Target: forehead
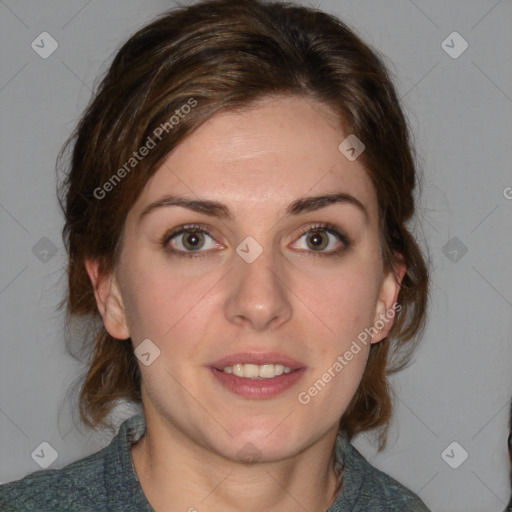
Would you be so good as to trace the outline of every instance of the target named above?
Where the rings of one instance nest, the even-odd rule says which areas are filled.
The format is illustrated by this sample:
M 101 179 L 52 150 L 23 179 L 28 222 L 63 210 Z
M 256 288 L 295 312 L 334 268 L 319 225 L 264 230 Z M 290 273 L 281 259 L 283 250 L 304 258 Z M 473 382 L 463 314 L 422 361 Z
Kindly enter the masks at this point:
M 222 202 L 229 205 L 233 211 L 276 210 L 300 197 L 322 193 L 342 192 L 351 194 L 365 204 L 372 220 L 376 215 L 376 199 L 374 189 L 362 164 L 358 160 L 350 161 L 339 151 L 338 146 L 346 137 L 331 111 L 323 104 L 299 97 L 285 97 L 276 99 L 266 99 L 243 111 L 217 113 L 176 147 L 148 182 L 133 209 L 135 213 L 139 212 L 150 202 L 167 193 Z

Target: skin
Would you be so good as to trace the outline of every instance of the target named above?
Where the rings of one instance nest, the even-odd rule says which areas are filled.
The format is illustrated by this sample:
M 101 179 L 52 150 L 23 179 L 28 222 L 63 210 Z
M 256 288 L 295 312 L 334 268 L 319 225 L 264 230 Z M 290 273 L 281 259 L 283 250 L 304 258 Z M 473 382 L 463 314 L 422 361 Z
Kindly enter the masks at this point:
M 265 511 L 326 510 L 334 499 L 333 449 L 339 420 L 360 383 L 371 344 L 366 346 L 305 406 L 296 397 L 319 379 L 365 328 L 371 327 L 396 301 L 405 267 L 383 272 L 379 239 L 376 193 L 360 161 L 349 161 L 337 148 L 345 136 L 325 105 L 298 97 L 267 98 L 245 111 L 216 114 L 171 153 L 147 184 L 127 216 L 119 265 L 112 275 L 99 277 L 97 261 L 85 261 L 106 329 L 115 339 L 131 338 L 135 347 L 148 337 L 162 352 L 149 367 L 141 364 L 143 405 L 147 423 L 147 434 L 132 447 L 132 459 L 144 493 L 155 510 Z M 249 351 L 276 351 L 292 356 L 308 368 L 299 382 L 277 397 L 260 400 L 243 398 L 223 388 L 206 367 L 218 359 L 236 352 Z M 160 242 L 168 230 L 189 223 L 200 223 L 212 228 L 211 238 L 205 234 L 201 258 L 180 258 L 167 252 Z M 224 202 L 232 212 L 233 220 L 221 219 L 175 206 L 160 207 L 138 220 L 145 207 L 166 193 Z M 286 206 L 301 197 L 340 192 L 352 195 L 363 204 L 368 216 L 351 203 L 335 203 L 318 210 L 286 217 Z M 327 246 L 318 250 L 307 243 L 313 236 L 299 230 L 323 221 L 335 225 L 352 240 L 348 247 L 323 230 L 319 235 Z M 234 250 L 249 235 L 263 247 L 263 252 L 253 263 L 247 263 Z M 255 464 L 245 465 L 237 454 L 249 442 L 259 450 L 260 458 Z M 393 324 L 391 319 L 370 342 L 377 343 L 385 337 Z M 183 250 L 184 234 L 168 242 L 168 246 Z M 339 247 L 345 248 L 339 255 L 319 256 Z

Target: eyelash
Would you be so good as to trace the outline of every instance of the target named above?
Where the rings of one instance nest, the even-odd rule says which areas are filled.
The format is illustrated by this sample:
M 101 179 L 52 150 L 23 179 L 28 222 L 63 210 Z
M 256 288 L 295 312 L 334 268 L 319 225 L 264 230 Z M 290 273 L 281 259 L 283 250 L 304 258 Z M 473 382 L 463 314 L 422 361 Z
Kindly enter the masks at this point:
M 180 235 L 191 232 L 202 232 L 213 238 L 211 233 L 207 226 L 200 224 L 186 224 L 178 227 L 164 234 L 160 242 L 164 250 L 180 258 L 190 258 L 203 257 L 208 251 L 185 251 L 174 249 L 169 246 L 169 242 L 174 238 Z M 336 249 L 328 252 L 318 251 L 312 251 L 300 250 L 300 252 L 308 252 L 313 256 L 327 257 L 340 255 L 351 246 L 351 242 L 347 236 L 334 225 L 327 223 L 317 223 L 305 227 L 299 234 L 297 240 L 307 233 L 317 231 L 324 231 L 332 235 L 344 245 Z

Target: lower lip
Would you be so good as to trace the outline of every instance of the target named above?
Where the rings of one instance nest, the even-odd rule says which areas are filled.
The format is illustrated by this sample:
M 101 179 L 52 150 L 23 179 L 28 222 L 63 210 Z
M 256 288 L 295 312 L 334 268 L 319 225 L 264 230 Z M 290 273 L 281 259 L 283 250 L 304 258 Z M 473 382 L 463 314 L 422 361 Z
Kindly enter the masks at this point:
M 213 375 L 226 389 L 236 394 L 247 398 L 258 399 L 265 399 L 274 397 L 285 391 L 294 385 L 304 374 L 306 368 L 301 368 L 282 375 L 267 379 L 258 379 L 242 378 L 233 374 L 229 374 L 215 368 L 210 368 Z

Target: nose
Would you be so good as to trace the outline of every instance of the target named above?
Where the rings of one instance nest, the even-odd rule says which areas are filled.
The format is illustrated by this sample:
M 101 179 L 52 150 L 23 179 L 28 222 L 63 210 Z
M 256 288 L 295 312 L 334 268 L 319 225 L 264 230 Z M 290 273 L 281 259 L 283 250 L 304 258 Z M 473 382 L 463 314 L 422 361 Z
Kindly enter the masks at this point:
M 275 257 L 270 250 L 265 250 L 253 261 L 249 263 L 237 255 L 235 259 L 234 267 L 229 276 L 228 293 L 225 303 L 225 315 L 230 322 L 242 327 L 247 326 L 256 331 L 262 331 L 270 328 L 274 329 L 287 322 L 292 316 L 292 306 L 290 300 L 290 290 L 287 285 L 284 269 L 278 265 Z

